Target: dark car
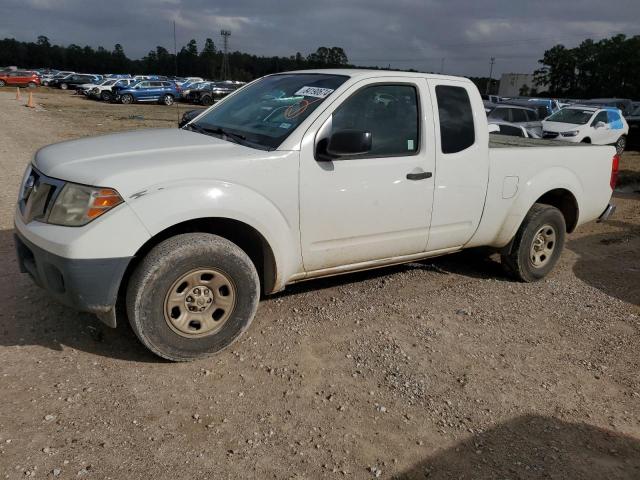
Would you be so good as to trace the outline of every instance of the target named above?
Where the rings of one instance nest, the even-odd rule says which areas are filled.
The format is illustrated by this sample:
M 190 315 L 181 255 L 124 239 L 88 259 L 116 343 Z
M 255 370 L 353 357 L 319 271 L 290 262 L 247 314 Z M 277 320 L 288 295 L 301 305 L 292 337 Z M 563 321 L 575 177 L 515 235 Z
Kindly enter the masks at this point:
M 243 84 L 235 84 L 224 82 L 207 82 L 209 83 L 202 88 L 194 89 L 190 91 L 186 98 L 189 102 L 207 106 L 211 105 L 216 101 L 228 95 L 238 89 Z
M 640 103 L 635 103 L 632 109 L 626 117 L 626 120 L 629 126 L 629 131 L 627 139 L 627 146 L 636 149 L 640 149 Z
M 64 90 L 70 89 L 75 90 L 80 87 L 80 85 L 88 84 L 92 84 L 97 81 L 97 77 L 93 75 L 83 74 L 72 74 L 62 78 L 54 78 L 49 82 L 49 86 L 57 88 Z
M 633 104 L 632 100 L 628 99 L 614 98 L 596 98 L 598 99 L 581 100 L 578 104 L 592 106 L 611 107 L 618 108 L 626 118 L 632 111 Z

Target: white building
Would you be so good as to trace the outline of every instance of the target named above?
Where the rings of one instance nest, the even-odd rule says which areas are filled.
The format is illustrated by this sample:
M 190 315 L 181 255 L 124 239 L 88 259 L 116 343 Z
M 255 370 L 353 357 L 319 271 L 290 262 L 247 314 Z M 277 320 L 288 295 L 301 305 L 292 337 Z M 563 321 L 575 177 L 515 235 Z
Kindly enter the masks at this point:
M 524 96 L 530 94 L 531 90 L 543 91 L 546 88 L 535 85 L 533 74 L 510 73 L 503 73 L 500 80 L 498 95 L 506 97 L 513 97 L 522 95 L 521 92 L 524 86 L 526 87 Z

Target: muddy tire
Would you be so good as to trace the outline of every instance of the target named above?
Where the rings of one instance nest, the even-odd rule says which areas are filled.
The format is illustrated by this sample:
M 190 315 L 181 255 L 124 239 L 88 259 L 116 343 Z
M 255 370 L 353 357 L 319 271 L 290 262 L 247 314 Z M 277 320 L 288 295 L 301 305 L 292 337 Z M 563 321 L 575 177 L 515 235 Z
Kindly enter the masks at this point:
M 515 236 L 509 251 L 501 255 L 503 265 L 508 273 L 516 279 L 525 282 L 535 282 L 547 276 L 555 266 L 561 255 L 564 246 L 566 235 L 566 226 L 564 216 L 557 208 L 543 204 L 534 204 L 527 214 Z
M 126 295 L 127 314 L 133 330 L 143 344 L 156 355 L 172 361 L 188 361 L 208 356 L 224 349 L 236 340 L 249 326 L 255 315 L 260 295 L 260 281 L 255 267 L 245 252 L 231 242 L 219 236 L 203 233 L 194 233 L 175 236 L 157 245 L 144 257 L 134 271 L 128 284 Z

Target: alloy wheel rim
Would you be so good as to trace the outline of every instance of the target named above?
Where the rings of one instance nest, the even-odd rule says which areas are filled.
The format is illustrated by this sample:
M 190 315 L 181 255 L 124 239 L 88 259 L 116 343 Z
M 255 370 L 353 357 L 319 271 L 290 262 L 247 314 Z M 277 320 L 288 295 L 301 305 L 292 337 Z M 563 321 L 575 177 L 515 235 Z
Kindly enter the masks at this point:
M 219 331 L 228 320 L 235 309 L 237 293 L 233 280 L 221 270 L 212 268 L 204 268 L 190 271 L 180 276 L 172 285 L 165 296 L 164 309 L 164 317 L 169 327 L 178 335 L 189 338 L 198 338 L 214 334 Z
M 531 245 L 529 259 L 534 268 L 543 268 L 551 259 L 556 246 L 557 235 L 554 227 L 547 224 L 540 228 L 534 236 Z

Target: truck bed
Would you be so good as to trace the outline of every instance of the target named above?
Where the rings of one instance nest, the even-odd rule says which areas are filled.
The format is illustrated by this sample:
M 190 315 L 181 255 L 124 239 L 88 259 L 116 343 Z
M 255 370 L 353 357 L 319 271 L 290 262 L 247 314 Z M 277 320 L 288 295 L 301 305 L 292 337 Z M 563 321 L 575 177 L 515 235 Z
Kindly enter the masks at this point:
M 518 137 L 503 135 L 490 134 L 489 143 L 489 148 L 500 148 L 523 147 L 583 147 L 590 146 L 590 144 L 582 143 L 575 143 L 555 140 L 551 140 L 527 138 Z

